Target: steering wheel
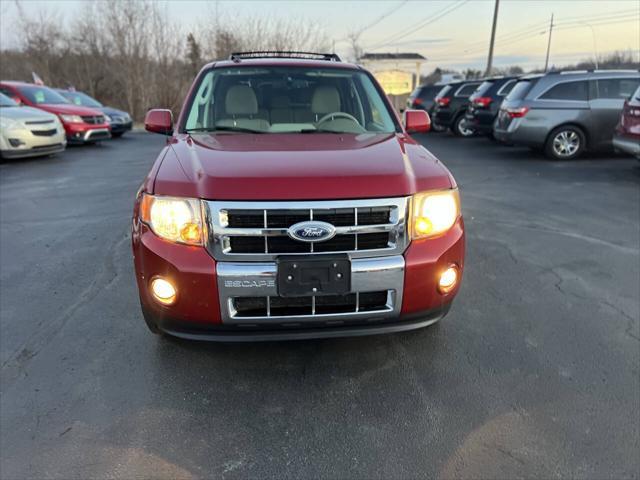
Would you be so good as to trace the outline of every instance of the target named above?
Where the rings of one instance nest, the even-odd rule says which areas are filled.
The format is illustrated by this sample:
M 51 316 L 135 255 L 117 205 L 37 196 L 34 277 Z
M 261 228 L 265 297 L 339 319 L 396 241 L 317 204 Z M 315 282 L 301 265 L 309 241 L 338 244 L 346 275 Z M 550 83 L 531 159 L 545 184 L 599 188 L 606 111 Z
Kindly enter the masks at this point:
M 359 121 L 353 116 L 345 112 L 332 112 L 334 113 L 329 113 L 325 115 L 315 123 L 319 125 L 329 120 L 337 117 L 340 118 L 345 118 L 350 120 L 359 125 L 360 125 Z

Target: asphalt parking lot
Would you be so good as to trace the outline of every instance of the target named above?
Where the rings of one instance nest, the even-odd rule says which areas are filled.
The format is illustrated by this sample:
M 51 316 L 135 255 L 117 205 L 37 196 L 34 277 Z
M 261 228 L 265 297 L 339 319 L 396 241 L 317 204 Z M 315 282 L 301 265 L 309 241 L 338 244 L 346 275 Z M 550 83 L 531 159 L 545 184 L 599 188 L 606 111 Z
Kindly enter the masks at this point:
M 497 478 L 538 477 L 639 478 L 640 438 L 640 161 L 600 154 L 575 162 L 553 163 L 526 149 L 500 147 L 483 138 L 464 140 L 445 135 L 424 135 L 419 139 L 448 165 L 460 184 L 467 231 L 467 266 L 462 290 L 448 317 L 436 327 L 403 334 L 317 341 L 226 345 L 167 340 L 149 334 L 139 312 L 130 248 L 129 229 L 133 196 L 163 142 L 162 137 L 139 133 L 97 146 L 70 149 L 54 158 L 7 162 L 0 165 L 0 353 L 1 357 L 0 478 L 266 478 Z

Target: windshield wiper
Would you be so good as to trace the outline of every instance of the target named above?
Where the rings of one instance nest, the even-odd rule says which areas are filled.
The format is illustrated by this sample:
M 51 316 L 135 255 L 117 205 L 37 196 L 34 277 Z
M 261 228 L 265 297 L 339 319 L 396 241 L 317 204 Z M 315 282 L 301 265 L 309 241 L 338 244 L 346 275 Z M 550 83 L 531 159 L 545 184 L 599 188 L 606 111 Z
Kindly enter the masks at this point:
M 184 130 L 188 133 L 197 132 L 207 132 L 214 133 L 218 131 L 228 131 L 250 133 L 255 133 L 260 134 L 268 132 L 263 131 L 244 127 L 232 126 L 217 126 L 219 127 L 209 128 L 205 127 L 197 128 L 192 128 Z

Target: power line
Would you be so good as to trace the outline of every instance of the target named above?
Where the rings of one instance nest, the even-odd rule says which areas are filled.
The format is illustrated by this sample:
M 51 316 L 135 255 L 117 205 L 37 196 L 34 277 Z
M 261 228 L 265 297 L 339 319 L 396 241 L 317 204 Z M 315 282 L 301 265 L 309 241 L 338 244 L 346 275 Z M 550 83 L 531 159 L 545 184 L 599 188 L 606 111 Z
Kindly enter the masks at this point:
M 394 13 L 398 12 L 409 0 L 402 0 L 399 5 L 393 7 L 375 20 L 364 27 L 357 31 L 356 35 L 359 36 L 365 31 L 371 28 L 379 23 Z
M 454 2 L 436 13 L 424 18 L 413 25 L 404 29 L 400 32 L 388 37 L 377 44 L 366 48 L 369 50 L 374 50 L 391 44 L 390 40 L 395 41 L 399 40 L 413 33 L 443 17 L 464 5 L 471 0 L 463 0 L 459 3 Z
M 517 42 L 526 38 L 532 38 L 542 34 L 547 33 L 547 21 L 539 22 L 538 23 L 497 36 L 496 43 L 502 45 L 507 42 L 510 43 Z M 632 12 L 637 13 L 635 9 L 614 11 L 604 15 L 587 15 L 571 17 L 555 22 L 554 26 L 564 25 L 573 22 L 588 21 L 592 19 L 596 21 L 612 20 L 619 18 L 628 18 L 628 13 Z M 439 55 L 457 54 L 461 49 L 464 54 L 480 53 L 485 50 L 485 42 L 474 42 L 457 49 L 449 49 L 439 53 Z M 541 31 L 542 27 L 545 31 Z
M 631 18 L 627 15 L 615 14 L 615 15 L 600 17 L 600 21 L 591 22 L 592 26 L 608 25 L 632 22 L 638 22 L 638 18 Z M 471 55 L 479 54 L 485 51 L 485 46 L 476 48 L 472 48 L 461 53 L 457 53 L 451 50 L 440 53 L 439 56 L 431 57 L 432 61 L 444 60 L 448 56 L 467 57 Z M 548 33 L 548 29 L 530 34 L 526 32 L 521 33 L 520 36 L 516 36 L 496 42 L 497 46 L 501 46 L 515 43 L 542 35 Z M 554 22 L 554 29 L 561 30 L 572 28 L 578 28 L 582 25 L 572 21 L 574 17 L 560 22 Z

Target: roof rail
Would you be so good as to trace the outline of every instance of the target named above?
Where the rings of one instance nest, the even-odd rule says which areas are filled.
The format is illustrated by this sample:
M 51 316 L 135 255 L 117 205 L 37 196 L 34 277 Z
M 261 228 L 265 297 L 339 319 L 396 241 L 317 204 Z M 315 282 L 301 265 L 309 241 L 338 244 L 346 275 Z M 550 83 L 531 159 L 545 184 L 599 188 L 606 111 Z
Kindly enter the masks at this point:
M 596 73 L 635 73 L 640 72 L 640 69 L 584 69 L 582 70 L 553 70 L 545 73 L 550 74 L 573 74 Z
M 246 59 L 271 58 L 289 58 L 298 59 L 319 60 L 323 60 L 337 62 L 341 62 L 340 57 L 334 53 L 320 53 L 296 51 L 249 51 L 245 52 L 234 52 L 229 56 L 229 60 L 236 62 L 236 63 Z

